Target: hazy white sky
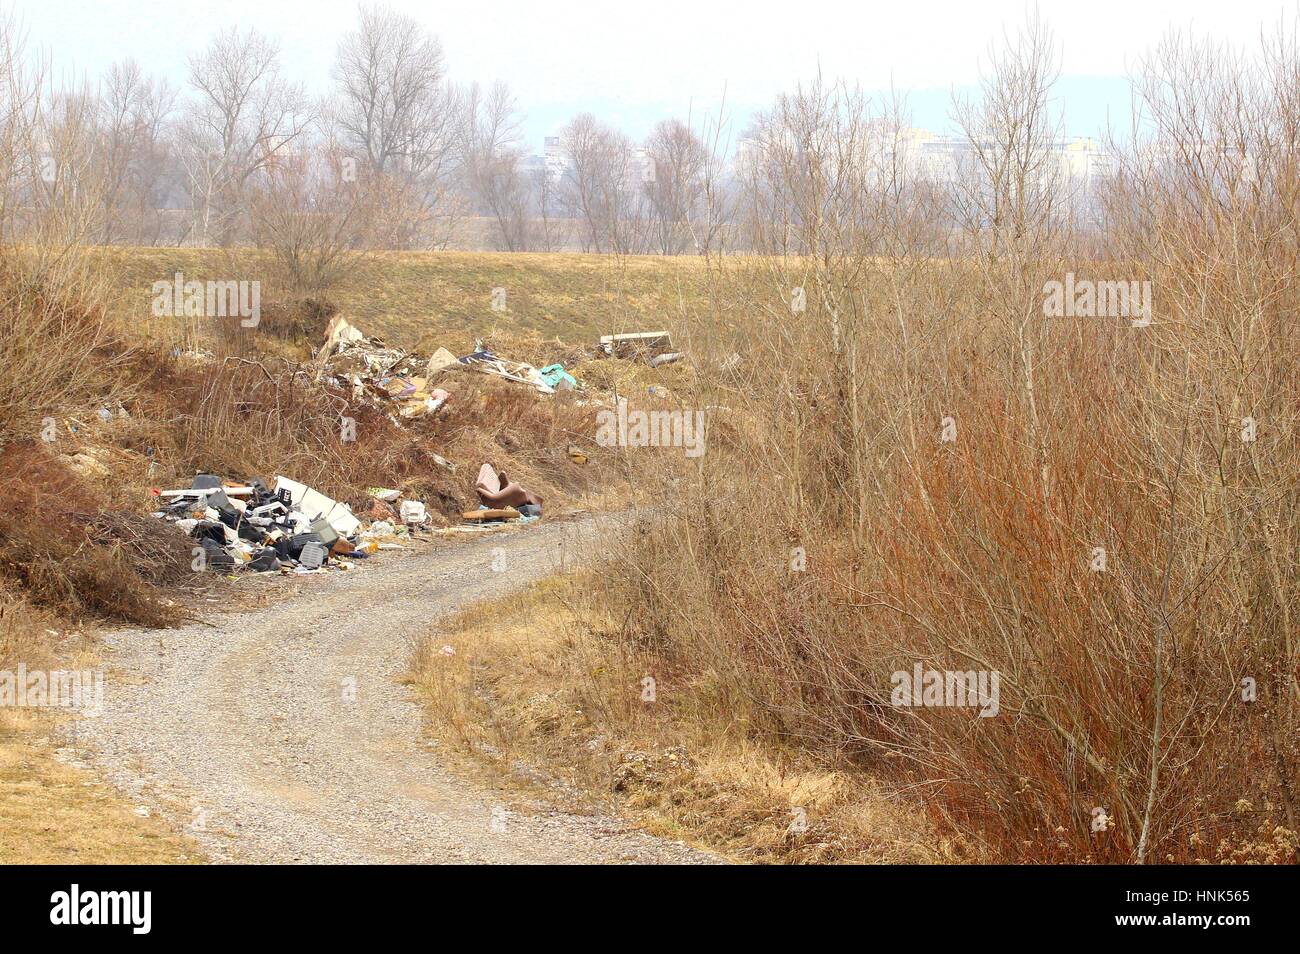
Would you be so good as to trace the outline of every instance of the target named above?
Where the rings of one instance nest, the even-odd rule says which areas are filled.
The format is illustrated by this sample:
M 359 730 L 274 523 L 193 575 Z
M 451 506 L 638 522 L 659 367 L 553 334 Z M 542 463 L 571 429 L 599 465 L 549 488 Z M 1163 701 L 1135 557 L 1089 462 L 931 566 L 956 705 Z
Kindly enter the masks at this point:
M 658 117 L 715 110 L 725 87 L 734 126 L 742 126 L 745 115 L 817 72 L 859 81 L 866 89 L 909 88 L 916 125 L 940 129 L 946 122 L 948 90 L 972 82 L 989 43 L 1024 18 L 1025 0 L 929 0 L 883 3 L 822 0 L 751 0 L 723 3 L 706 0 L 646 0 L 640 3 L 498 0 L 440 3 L 429 0 L 389 0 L 440 36 L 455 80 L 508 81 L 527 117 L 525 132 L 535 144 L 574 114 L 587 109 L 640 137 Z M 28 30 L 29 43 L 48 50 L 61 74 L 98 77 L 112 61 L 131 56 L 149 69 L 183 83 L 186 54 L 205 45 L 212 32 L 231 25 L 253 25 L 281 41 L 285 69 L 315 92 L 326 89 L 338 37 L 355 22 L 356 0 L 17 0 L 11 3 Z M 1059 92 L 1069 134 L 1095 134 L 1107 119 L 1128 108 L 1123 78 L 1129 65 L 1171 27 L 1189 28 L 1235 42 L 1251 43 L 1297 5 L 1263 0 L 1043 0 L 1038 6 L 1062 42 L 1064 82 Z

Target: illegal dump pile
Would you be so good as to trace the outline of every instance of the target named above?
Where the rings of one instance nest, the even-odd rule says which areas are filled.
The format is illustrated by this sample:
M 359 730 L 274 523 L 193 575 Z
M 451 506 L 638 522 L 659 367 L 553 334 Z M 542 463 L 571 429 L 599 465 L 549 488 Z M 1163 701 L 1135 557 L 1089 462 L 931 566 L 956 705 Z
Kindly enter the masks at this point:
M 498 528 L 508 523 L 528 524 L 542 517 L 542 497 L 488 463 L 481 463 L 473 486 L 479 509 L 448 507 L 461 493 L 447 494 L 417 475 L 401 484 L 406 490 L 371 486 L 364 498 L 348 497 L 356 508 L 286 476 L 276 476 L 269 485 L 259 478 L 232 482 L 212 473 L 198 473 L 189 487 L 152 491 L 158 503 L 153 515 L 172 523 L 193 539 L 193 570 L 309 573 L 348 569 L 381 549 L 406 549 L 419 531 L 450 533 Z M 475 410 L 486 406 L 478 389 L 459 387 L 447 376 L 457 373 L 484 375 L 546 395 L 584 388 L 559 362 L 540 368 L 501 357 L 479 343 L 472 352 L 459 357 L 442 347 L 429 356 L 403 350 L 366 335 L 341 316 L 335 316 L 315 357 L 314 383 L 335 399 L 345 429 L 368 411 L 380 414 L 420 444 L 434 433 L 426 425 L 458 394 L 467 405 L 453 404 L 452 416 L 471 418 L 453 422 L 440 415 L 438 432 L 476 426 Z M 611 336 L 601 341 L 596 350 L 612 357 L 677 360 L 666 332 Z M 422 453 L 446 479 L 459 465 L 425 447 Z M 589 459 L 580 447 L 568 443 L 561 458 L 582 467 Z M 438 502 L 433 512 L 410 492 Z M 445 517 L 458 514 L 462 525 L 447 528 Z M 486 445 L 480 450 L 461 448 L 462 452 L 491 454 Z
M 528 386 L 543 394 L 579 388 L 578 381 L 559 364 L 553 364 L 539 370 L 528 364 L 505 359 L 478 345 L 473 352 L 459 357 L 442 347 L 427 357 L 390 346 L 381 339 L 367 336 L 341 316 L 336 316 L 326 330 L 326 340 L 315 357 L 320 369 L 317 379 L 346 391 L 352 399 L 394 405 L 398 417 L 411 418 L 436 413 L 451 396 L 445 389 L 432 387 L 433 382 L 449 372 L 476 371 Z
M 326 330 L 325 341 L 316 353 L 317 381 L 341 392 L 346 398 L 384 409 L 392 422 L 435 414 L 453 396 L 443 387 L 434 387 L 436 381 L 449 386 L 448 375 L 458 372 L 475 372 L 526 386 L 544 395 L 589 389 L 559 361 L 540 367 L 506 358 L 477 342 L 472 352 L 459 356 L 440 346 L 430 357 L 391 346 L 379 338 L 366 336 L 342 316 L 334 316 Z M 686 355 L 672 349 L 672 339 L 667 331 L 653 331 L 601 336 L 594 350 L 580 349 L 578 355 L 596 359 L 609 358 L 644 364 L 653 369 L 682 361 Z
M 429 389 L 430 376 L 452 356 L 443 349 L 432 360 L 391 347 L 380 339 L 366 336 L 340 316 L 336 316 L 327 328 L 325 342 L 315 357 L 319 366 L 318 381 L 345 389 L 353 400 L 365 400 L 373 404 L 393 404 L 399 418 L 411 418 L 435 413 L 450 396 L 444 389 Z M 433 364 L 434 360 L 441 362 L 436 368 Z
M 445 533 L 498 528 L 510 521 L 525 524 L 542 518 L 542 498 L 490 464 L 483 463 L 473 484 L 480 507 L 459 512 L 462 526 L 439 528 L 424 501 L 387 487 L 371 487 L 357 509 L 288 477 L 278 475 L 270 485 L 262 480 L 226 481 L 212 473 L 199 473 L 189 487 L 152 491 L 159 503 L 154 515 L 172 523 L 194 540 L 194 568 L 221 572 L 312 573 L 351 568 L 379 550 L 404 550 L 420 531 Z M 431 356 L 413 354 L 364 334 L 342 316 L 332 318 L 315 360 L 315 383 L 337 398 L 344 426 L 363 407 L 379 412 L 397 429 L 411 428 L 418 419 L 433 419 L 453 395 L 474 393 L 454 386 L 446 376 L 457 372 L 484 374 L 547 395 L 580 389 L 581 385 L 559 362 L 543 368 L 502 358 L 479 344 L 467 355 L 457 356 L 441 347 Z M 459 467 L 442 456 L 425 451 L 446 477 Z M 585 465 L 587 456 L 570 444 L 564 452 L 570 462 Z M 444 381 L 452 390 L 434 386 L 435 381 Z
M 400 522 L 382 519 L 372 520 L 365 529 L 350 507 L 289 478 L 277 475 L 273 489 L 257 478 L 244 485 L 224 483 L 214 474 L 198 474 L 190 488 L 154 492 L 166 504 L 154 514 L 173 523 L 195 540 L 193 568 L 228 572 L 238 568 L 259 572 L 318 572 L 331 565 L 341 570 L 353 569 L 353 560 L 367 558 L 380 549 L 402 549 L 399 539 L 409 539 L 417 530 L 428 527 L 428 515 L 422 502 L 408 500 L 400 502 Z M 373 494 L 396 502 L 399 492 L 377 489 Z M 385 513 L 394 513 L 385 501 Z
M 317 573 L 329 569 L 352 570 L 355 560 L 366 559 L 381 549 L 403 550 L 419 531 L 432 530 L 424 502 L 403 498 L 400 489 L 370 488 L 371 505 L 360 520 L 350 507 L 290 478 L 276 476 L 273 489 L 259 478 L 244 484 L 229 483 L 212 474 L 199 474 L 189 488 L 153 491 L 163 505 L 153 515 L 173 524 L 194 539 L 192 569 L 228 573 L 238 569 L 264 573 Z M 463 519 L 477 529 L 502 525 L 509 520 L 525 524 L 541 519 L 542 499 L 484 463 L 475 486 L 481 502 L 480 510 L 464 512 Z

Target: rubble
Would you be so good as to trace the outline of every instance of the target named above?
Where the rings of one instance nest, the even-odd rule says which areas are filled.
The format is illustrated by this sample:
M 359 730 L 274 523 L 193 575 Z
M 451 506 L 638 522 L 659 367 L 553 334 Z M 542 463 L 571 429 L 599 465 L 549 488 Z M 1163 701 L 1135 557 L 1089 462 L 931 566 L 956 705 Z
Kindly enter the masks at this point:
M 507 359 L 477 345 L 472 353 L 459 357 L 441 346 L 429 357 L 390 346 L 381 339 L 367 336 L 339 315 L 328 326 L 325 339 L 316 356 L 319 368 L 317 380 L 329 382 L 349 393 L 353 400 L 369 399 L 380 404 L 396 406 L 398 417 L 406 419 L 435 414 L 452 396 L 446 389 L 432 387 L 434 381 L 456 371 L 478 371 L 530 386 L 545 394 L 578 387 L 578 381 L 558 363 L 539 370 L 528 364 Z
M 513 362 L 499 357 L 489 350 L 481 349 L 458 359 L 457 365 L 464 368 L 494 375 L 509 380 L 529 385 L 546 394 L 554 393 L 555 388 L 547 382 L 539 370 L 525 363 Z
M 417 532 L 435 532 L 434 519 L 423 501 L 405 498 L 401 488 L 371 487 L 356 512 L 348 505 L 287 476 L 277 474 L 269 487 L 262 480 L 228 481 L 215 474 L 197 474 L 189 487 L 153 490 L 157 508 L 154 514 L 195 540 L 193 568 L 264 573 L 320 573 L 334 568 L 346 570 L 380 550 L 404 549 Z M 459 357 L 442 347 L 429 357 L 399 349 L 363 332 L 340 315 L 331 320 L 316 356 L 316 381 L 343 389 L 353 401 L 367 401 L 388 411 L 391 421 L 435 414 L 453 395 L 432 382 L 456 371 L 486 373 L 548 393 L 579 388 L 578 380 L 557 362 L 539 370 L 530 365 L 505 359 L 478 345 L 472 353 Z M 462 514 L 469 530 L 515 521 L 527 523 L 541 518 L 543 500 L 485 462 L 474 483 L 481 509 Z M 433 453 L 435 465 L 455 473 L 457 464 Z M 586 455 L 570 447 L 570 458 L 585 464 Z
M 315 357 L 319 366 L 317 380 L 331 383 L 347 392 L 353 400 L 369 399 L 375 403 L 395 406 L 398 416 L 407 419 L 435 413 L 451 396 L 446 390 L 429 388 L 428 359 L 388 345 L 382 339 L 366 336 L 343 318 L 338 316 L 330 322 L 325 341 Z
M 240 568 L 255 572 L 322 572 L 327 568 L 352 569 L 352 559 L 363 559 L 380 549 L 404 548 L 396 541 L 427 525 L 427 512 L 422 501 L 400 500 L 403 522 L 399 528 L 392 504 L 399 501 L 402 492 L 375 487 L 372 509 L 364 515 L 372 521 L 366 527 L 348 506 L 288 477 L 276 476 L 273 489 L 258 479 L 242 484 L 225 482 L 215 475 L 198 474 L 189 488 L 153 491 L 161 506 L 154 515 L 170 522 L 196 541 L 194 568 L 230 572 Z
M 326 339 L 317 355 L 318 360 L 322 360 L 337 349 L 343 343 L 352 343 L 363 340 L 364 336 L 359 330 L 340 315 L 332 318 L 326 329 Z

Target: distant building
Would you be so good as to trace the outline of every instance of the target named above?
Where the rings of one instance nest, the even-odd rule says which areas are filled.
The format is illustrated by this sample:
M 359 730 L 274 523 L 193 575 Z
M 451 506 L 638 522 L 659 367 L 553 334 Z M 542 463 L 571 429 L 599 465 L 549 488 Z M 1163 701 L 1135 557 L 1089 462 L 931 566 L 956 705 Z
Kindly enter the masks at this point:
M 656 167 L 653 159 L 645 147 L 633 147 L 629 172 L 630 186 L 636 188 L 643 184 L 653 183 L 655 179 Z
M 1090 186 L 1108 178 L 1112 171 L 1111 157 L 1096 140 L 1089 138 L 1073 138 L 1054 144 L 1054 151 L 1061 155 L 1065 172 L 1071 179 L 1082 182 Z
M 951 182 L 977 159 L 976 143 L 963 136 L 942 136 L 923 129 L 909 129 L 902 136 L 902 148 L 914 170 L 942 182 Z M 1056 167 L 1068 181 L 1076 185 L 1091 187 L 1108 177 L 1111 171 L 1110 157 L 1096 140 L 1084 137 L 1066 137 L 1048 144 L 1048 155 L 1056 160 Z
M 543 162 L 553 180 L 560 180 L 571 165 L 571 161 L 564 147 L 562 137 L 558 136 L 547 136 L 544 140 L 544 149 Z

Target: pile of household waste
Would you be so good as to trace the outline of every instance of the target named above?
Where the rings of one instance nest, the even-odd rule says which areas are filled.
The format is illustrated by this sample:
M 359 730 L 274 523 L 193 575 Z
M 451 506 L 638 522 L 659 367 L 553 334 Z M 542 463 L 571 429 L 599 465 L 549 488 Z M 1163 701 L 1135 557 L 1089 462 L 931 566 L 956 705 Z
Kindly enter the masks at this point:
M 153 491 L 158 500 L 155 516 L 173 523 L 195 540 L 195 570 L 313 573 L 332 568 L 347 570 L 382 549 L 404 549 L 417 531 L 430 529 L 432 522 L 423 502 L 404 498 L 400 489 L 370 488 L 368 504 L 356 514 L 349 506 L 285 476 L 276 476 L 270 486 L 258 478 L 244 483 L 224 481 L 214 474 L 199 474 L 188 488 Z M 316 357 L 316 381 L 347 391 L 353 401 L 367 401 L 383 408 L 394 421 L 435 414 L 452 396 L 434 383 L 453 372 L 484 373 L 549 394 L 583 387 L 559 362 L 540 368 L 506 359 L 481 346 L 461 357 L 442 347 L 427 356 L 390 346 L 381 339 L 367 336 L 340 315 L 331 321 Z M 446 533 L 491 529 L 510 523 L 528 523 L 541 519 L 543 499 L 485 462 L 474 480 L 480 507 L 461 513 L 466 526 L 438 531 Z M 685 359 L 684 353 L 673 351 L 669 333 L 657 331 L 602 336 L 596 352 L 614 358 L 646 362 L 653 368 Z M 588 460 L 582 449 L 570 444 L 569 457 L 580 464 Z M 455 472 L 455 464 L 433 455 L 438 465 Z
M 439 348 L 431 355 L 423 355 L 390 346 L 381 339 L 367 336 L 341 316 L 336 316 L 327 327 L 325 341 L 317 353 L 318 379 L 347 390 L 354 400 L 371 400 L 383 404 L 395 405 L 399 418 L 412 418 L 436 413 L 451 397 L 447 391 L 433 385 L 442 376 L 459 371 L 471 371 L 488 374 L 531 387 L 544 394 L 578 387 L 578 381 L 559 363 L 538 369 L 528 364 L 503 358 L 480 346 L 467 355 L 458 356 L 445 348 Z
M 198 474 L 188 488 L 152 491 L 159 504 L 153 515 L 175 525 L 195 540 L 193 569 L 230 573 L 238 570 L 265 573 L 311 573 L 353 569 L 357 560 L 366 559 L 380 550 L 406 550 L 417 534 L 433 527 L 424 502 L 406 497 L 400 489 L 376 487 L 368 489 L 368 504 L 354 513 L 351 507 L 290 478 L 277 475 L 271 487 L 258 478 L 244 483 L 225 481 L 213 474 Z M 474 487 L 480 501 L 479 509 L 462 513 L 467 529 L 486 530 L 512 523 L 528 524 L 542 518 L 542 498 L 485 462 L 479 470 Z
M 319 367 L 318 380 L 330 382 L 348 391 L 353 400 L 367 400 L 394 405 L 400 418 L 412 418 L 435 413 L 451 397 L 446 390 L 431 387 L 430 359 L 389 346 L 380 339 L 366 336 L 342 317 L 335 317 L 327 328 L 326 339 L 316 356 Z
M 330 567 L 352 570 L 354 560 L 364 559 L 382 549 L 404 549 L 401 541 L 428 525 L 428 515 L 422 502 L 411 500 L 398 501 L 400 491 L 377 488 L 370 493 L 385 509 L 381 516 L 393 515 L 396 519 L 372 519 L 366 526 L 346 505 L 287 477 L 277 476 L 271 486 L 256 478 L 244 484 L 224 482 L 214 474 L 199 474 L 189 488 L 153 491 L 161 504 L 154 515 L 175 524 L 196 541 L 194 568 L 229 572 L 240 569 L 258 572 L 318 572 Z

